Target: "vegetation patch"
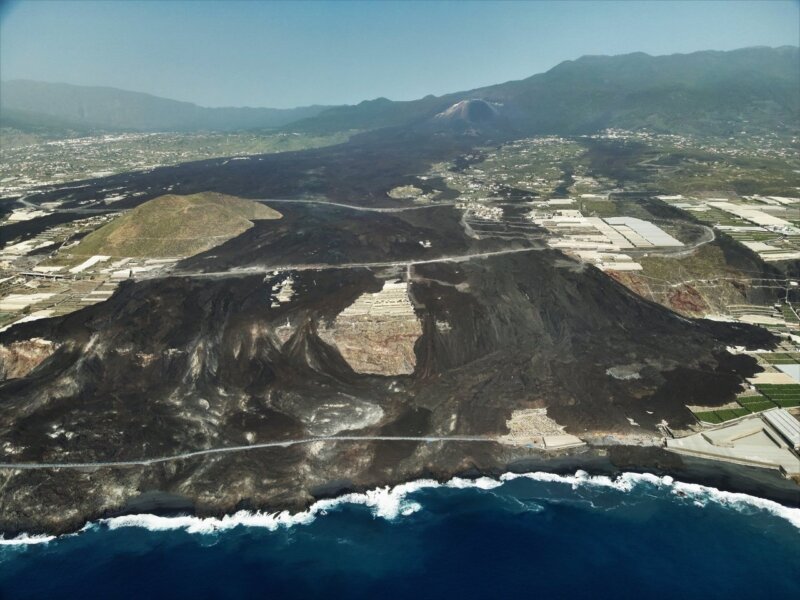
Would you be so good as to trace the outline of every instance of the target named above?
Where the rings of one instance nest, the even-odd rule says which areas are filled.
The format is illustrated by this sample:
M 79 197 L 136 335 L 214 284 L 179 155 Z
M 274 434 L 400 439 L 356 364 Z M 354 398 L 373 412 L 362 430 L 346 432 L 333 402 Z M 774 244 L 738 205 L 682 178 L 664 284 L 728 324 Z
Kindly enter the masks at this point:
M 186 196 L 166 195 L 148 201 L 88 235 L 70 252 L 75 256 L 106 255 L 117 257 L 172 257 L 191 256 L 207 250 L 242 233 L 253 226 L 253 220 L 276 219 L 282 217 L 280 213 L 260 203 L 217 193 L 206 192 Z
M 703 412 L 698 412 L 694 413 L 695 416 L 699 421 L 715 424 L 721 423 L 722 421 L 715 411 L 705 411 Z
M 800 353 L 790 352 L 784 353 L 766 353 L 759 355 L 766 362 L 770 364 L 791 364 L 800 363 Z
M 750 412 L 755 413 L 777 407 L 774 403 L 768 400 L 763 400 L 765 401 L 759 402 L 749 403 L 744 405 Z
M 780 407 L 785 408 L 800 406 L 800 384 L 767 384 L 757 386 L 758 391 L 765 395 L 773 402 Z

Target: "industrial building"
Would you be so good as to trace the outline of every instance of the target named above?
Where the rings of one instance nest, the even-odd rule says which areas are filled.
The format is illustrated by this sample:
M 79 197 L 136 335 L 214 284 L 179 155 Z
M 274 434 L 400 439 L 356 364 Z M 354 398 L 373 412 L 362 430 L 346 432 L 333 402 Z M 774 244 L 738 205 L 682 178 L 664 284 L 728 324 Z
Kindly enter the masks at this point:
M 786 410 L 781 408 L 775 408 L 756 414 L 748 415 L 686 437 L 667 440 L 667 448 L 676 453 L 740 464 L 780 470 L 787 477 L 800 477 L 800 422 Z

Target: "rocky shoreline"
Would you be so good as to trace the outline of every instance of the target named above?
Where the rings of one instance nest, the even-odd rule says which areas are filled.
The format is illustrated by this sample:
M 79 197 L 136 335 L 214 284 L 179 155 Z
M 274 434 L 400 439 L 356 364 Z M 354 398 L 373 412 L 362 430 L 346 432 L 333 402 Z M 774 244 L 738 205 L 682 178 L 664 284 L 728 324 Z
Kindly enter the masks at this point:
M 83 506 L 57 504 L 30 506 L 12 516 L 8 514 L 0 516 L 0 532 L 6 540 L 22 535 L 61 535 L 77 532 L 90 522 L 123 515 L 152 514 L 163 516 L 191 515 L 201 517 L 221 517 L 243 510 L 271 513 L 285 511 L 292 513 L 304 511 L 317 501 L 423 479 L 433 479 L 444 482 L 456 477 L 473 479 L 484 476 L 498 478 L 505 473 L 547 472 L 557 475 L 574 475 L 578 469 L 592 475 L 602 475 L 614 478 L 624 473 L 649 473 L 660 477 L 669 476 L 678 481 L 714 488 L 727 492 L 740 493 L 777 502 L 788 507 L 800 507 L 800 485 L 783 477 L 776 471 L 676 455 L 658 447 L 617 445 L 606 447 L 592 447 L 553 454 L 513 452 L 508 460 L 487 464 L 480 460 L 468 467 L 456 468 L 427 467 L 379 480 L 365 477 L 361 479 L 333 478 L 310 489 L 296 489 L 292 494 L 290 482 L 283 482 L 283 493 L 266 503 L 244 499 L 232 505 L 224 498 L 217 502 L 204 495 L 192 498 L 168 489 L 152 489 L 131 493 L 115 507 L 98 510 L 92 507 L 92 498 L 82 495 Z

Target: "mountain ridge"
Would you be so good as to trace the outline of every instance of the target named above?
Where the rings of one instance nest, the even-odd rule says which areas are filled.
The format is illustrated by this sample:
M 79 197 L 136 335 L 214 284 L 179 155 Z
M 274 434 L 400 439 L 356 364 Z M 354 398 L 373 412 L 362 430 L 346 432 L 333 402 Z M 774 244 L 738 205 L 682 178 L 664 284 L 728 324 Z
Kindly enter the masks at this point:
M 789 126 L 800 121 L 800 49 L 796 46 L 765 47 L 761 46 L 727 51 L 706 50 L 683 54 L 651 55 L 641 52 L 616 55 L 586 55 L 559 63 L 548 70 L 525 78 L 437 96 L 430 95 L 414 100 L 393 101 L 383 96 L 352 105 L 328 106 L 315 105 L 288 109 L 241 107 L 206 108 L 196 104 L 105 86 L 86 86 L 18 80 L 4 81 L 0 87 L 0 120 L 31 127 L 54 118 L 77 129 L 94 128 L 118 130 L 151 131 L 241 130 L 263 128 L 280 128 L 312 133 L 419 126 L 461 101 L 474 100 L 507 105 L 516 129 L 525 134 L 584 134 L 611 127 L 672 132 L 730 135 L 739 131 L 743 117 L 755 128 L 768 128 L 777 123 Z M 32 125 L 19 117 L 23 112 Z
M 125 90 L 108 86 L 84 86 L 65 83 L 42 82 L 25 79 L 4 80 L 0 86 L 0 112 L 7 113 L 14 111 L 42 115 L 67 121 L 75 127 L 116 130 L 159 131 L 233 130 L 282 127 L 294 121 L 313 116 L 328 107 L 318 105 L 285 109 L 242 107 L 205 107 L 189 102 L 168 99 L 142 92 Z
M 800 121 L 800 47 L 782 46 L 777 48 L 757 47 L 726 51 L 701 51 L 688 54 L 653 56 L 641 52 L 612 56 L 589 55 L 560 63 L 547 71 L 525 78 L 441 96 L 427 96 L 418 100 L 395 102 L 381 97 L 352 106 L 330 108 L 313 117 L 293 124 L 295 130 L 322 131 L 403 126 L 421 123 L 461 101 L 472 99 L 509 104 L 518 115 L 517 128 L 527 134 L 581 134 L 611 127 L 725 135 L 740 131 L 736 127 L 742 116 L 756 109 L 766 111 L 754 125 L 770 127 L 775 121 L 790 123 Z

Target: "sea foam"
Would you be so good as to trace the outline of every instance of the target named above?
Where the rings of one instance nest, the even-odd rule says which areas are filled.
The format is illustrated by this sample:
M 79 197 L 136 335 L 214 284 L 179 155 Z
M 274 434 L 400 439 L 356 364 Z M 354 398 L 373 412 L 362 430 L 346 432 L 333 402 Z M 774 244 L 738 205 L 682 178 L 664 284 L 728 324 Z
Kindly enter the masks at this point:
M 509 481 L 520 478 L 524 478 L 536 481 L 561 483 L 571 485 L 574 490 L 580 487 L 590 487 L 609 488 L 624 492 L 631 492 L 638 484 L 648 484 L 656 486 L 669 486 L 673 484 L 673 478 L 668 476 L 662 477 L 647 473 L 624 473 L 614 479 L 604 475 L 592 476 L 583 470 L 579 470 L 573 475 L 560 475 L 546 472 L 518 473 L 507 473 L 500 476 L 501 481 Z
M 496 479 L 485 477 L 470 479 L 455 477 L 443 484 L 428 478 L 391 486 L 387 486 L 360 493 L 349 493 L 336 498 L 319 500 L 303 512 L 291 513 L 287 511 L 274 513 L 243 511 L 221 517 L 172 516 L 168 517 L 149 514 L 138 514 L 113 517 L 86 524 L 84 532 L 104 527 L 111 529 L 138 527 L 153 531 L 182 530 L 191 534 L 212 534 L 240 527 L 264 528 L 271 531 L 301 525 L 308 525 L 317 519 L 345 505 L 361 505 L 369 508 L 374 517 L 393 521 L 419 511 L 423 506 L 409 497 L 420 490 L 440 488 L 494 490 L 507 482 L 522 478 L 539 482 L 565 484 L 577 489 L 582 487 L 612 489 L 625 494 L 642 485 L 667 490 L 679 498 L 689 499 L 695 506 L 702 507 L 711 502 L 745 513 L 764 511 L 787 521 L 800 530 L 800 509 L 787 507 L 773 501 L 740 493 L 726 492 L 707 486 L 678 482 L 668 475 L 662 477 L 647 473 L 624 473 L 614 479 L 601 475 L 593 476 L 579 469 L 574 475 L 560 475 L 546 472 L 506 473 Z M 22 534 L 12 539 L 0 538 L 0 546 L 46 544 L 57 536 Z
M 762 510 L 768 512 L 789 522 L 800 531 L 800 509 L 787 507 L 777 502 L 741 493 L 729 492 L 705 486 L 680 482 L 675 482 L 673 486 L 673 493 L 690 498 L 699 507 L 703 507 L 710 501 L 733 509 L 743 513 L 751 513 L 757 510 Z
M 524 473 L 520 474 L 512 473 L 503 474 L 500 479 L 504 481 L 510 481 L 521 477 L 537 481 L 562 483 L 570 485 L 575 489 L 582 487 L 612 488 L 622 492 L 629 492 L 639 485 L 648 485 L 670 489 L 671 493 L 679 497 L 691 499 L 697 507 L 704 507 L 710 502 L 731 508 L 743 513 L 751 513 L 757 511 L 764 511 L 787 521 L 800 530 L 800 508 L 791 508 L 774 501 L 742 493 L 723 491 L 713 487 L 676 481 L 670 476 L 661 477 L 648 473 L 624 473 L 614 479 L 604 476 L 592 476 L 584 471 L 578 470 L 575 475 L 559 475 L 543 472 Z
M 99 520 L 99 525 L 114 529 L 129 527 L 142 527 L 152 531 L 176 530 L 181 529 L 189 533 L 207 534 L 228 530 L 239 526 L 263 528 L 273 531 L 281 527 L 309 524 L 317 518 L 344 505 L 362 505 L 368 507 L 374 516 L 388 520 L 394 520 L 402 516 L 407 516 L 421 509 L 421 505 L 409 499 L 409 495 L 422 489 L 441 487 L 435 480 L 423 479 L 398 485 L 393 487 L 387 486 L 360 493 L 350 493 L 334 498 L 317 501 L 305 511 L 294 513 L 286 511 L 275 513 L 240 511 L 220 518 L 187 516 L 165 517 L 147 514 L 128 515 Z
M 45 544 L 57 538 L 56 536 L 50 535 L 29 535 L 24 533 L 14 538 L 6 539 L 2 536 L 0 536 L 0 546 L 25 546 L 30 545 Z

